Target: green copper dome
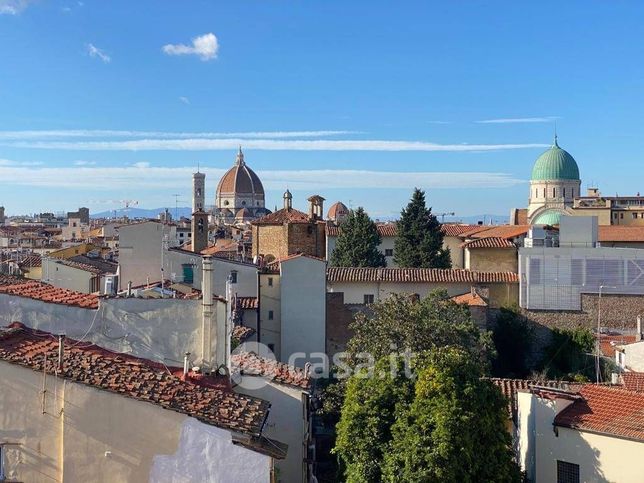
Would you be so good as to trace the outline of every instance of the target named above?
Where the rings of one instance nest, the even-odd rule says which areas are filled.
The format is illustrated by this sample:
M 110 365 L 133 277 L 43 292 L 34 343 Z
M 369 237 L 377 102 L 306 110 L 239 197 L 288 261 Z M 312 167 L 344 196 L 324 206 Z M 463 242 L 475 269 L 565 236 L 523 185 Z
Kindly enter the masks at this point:
M 554 225 L 558 225 L 560 222 L 561 213 L 559 211 L 549 210 L 542 213 L 536 217 L 532 223 L 533 224 Z
M 578 165 L 573 157 L 566 151 L 559 147 L 556 136 L 552 147 L 539 156 L 534 165 L 531 178 L 532 181 L 561 180 L 579 180 L 580 178 Z

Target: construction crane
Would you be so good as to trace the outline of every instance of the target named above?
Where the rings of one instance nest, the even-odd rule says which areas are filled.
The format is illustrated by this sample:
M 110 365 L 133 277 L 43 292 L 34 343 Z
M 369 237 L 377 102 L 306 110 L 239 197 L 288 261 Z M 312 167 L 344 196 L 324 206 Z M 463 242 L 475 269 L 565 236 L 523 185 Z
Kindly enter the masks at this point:
M 440 213 L 436 214 L 437 218 L 439 215 L 441 218 L 441 223 L 444 223 L 444 220 L 445 216 L 455 216 L 455 212 L 443 212 L 445 213 Z
M 131 206 L 137 206 L 139 202 L 137 200 L 125 199 L 123 200 L 119 200 L 119 203 L 123 205 L 124 206 L 123 211 L 125 212 L 125 216 L 127 219 L 129 212 L 129 210 Z

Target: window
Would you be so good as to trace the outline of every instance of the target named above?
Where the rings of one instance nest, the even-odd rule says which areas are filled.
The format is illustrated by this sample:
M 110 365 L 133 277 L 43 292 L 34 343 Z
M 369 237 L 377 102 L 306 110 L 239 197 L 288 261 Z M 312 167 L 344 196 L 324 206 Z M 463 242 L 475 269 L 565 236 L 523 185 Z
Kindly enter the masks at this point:
M 543 197 L 546 198 L 546 188 L 543 188 Z
M 556 197 L 556 188 L 553 188 L 553 198 Z
M 231 284 L 236 284 L 237 282 L 237 276 L 238 272 L 233 270 L 230 273 L 229 279 Z
M 579 465 L 563 461 L 557 460 L 557 483 L 580 483 Z
M 5 481 L 4 460 L 4 446 L 0 445 L 0 482 L 1 482 Z
M 390 257 L 394 256 L 393 255 L 393 249 L 385 249 L 385 256 Z
M 274 348 L 274 344 L 270 343 L 266 345 L 268 346 L 268 347 L 271 352 L 273 353 L 275 352 Z
M 624 213 L 620 213 L 620 219 L 623 219 L 624 217 Z
M 618 214 L 617 213 L 613 213 L 613 218 L 616 219 L 617 219 Z
M 182 267 L 183 275 L 183 279 L 184 283 L 191 284 L 193 283 L 194 279 L 194 273 L 193 266 L 190 264 L 183 264 Z
M 541 258 L 529 258 L 529 284 L 542 284 L 541 271 Z
M 372 294 L 364 294 L 364 299 L 363 297 L 364 303 L 365 304 L 370 304 L 374 303 L 374 295 Z
M 273 310 L 269 310 L 268 313 L 268 320 L 274 320 L 274 312 Z
M 564 186 L 563 191 L 563 196 L 565 199 L 566 193 L 566 189 Z
M 574 198 L 574 188 L 573 189 L 572 187 L 571 192 L 572 190 L 571 197 Z
M 637 219 L 637 213 L 632 213 L 632 217 L 633 219 Z
M 535 198 L 538 198 L 538 189 L 535 189 Z
M 273 277 L 268 277 L 268 286 L 271 287 L 273 286 Z

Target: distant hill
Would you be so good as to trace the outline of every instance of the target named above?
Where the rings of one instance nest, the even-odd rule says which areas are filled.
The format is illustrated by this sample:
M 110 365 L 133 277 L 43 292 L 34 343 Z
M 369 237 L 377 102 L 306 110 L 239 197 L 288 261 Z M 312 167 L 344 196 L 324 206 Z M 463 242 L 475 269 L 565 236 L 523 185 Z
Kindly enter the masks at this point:
M 147 209 L 133 207 L 128 209 L 123 208 L 95 213 L 91 213 L 91 218 L 101 218 L 122 217 L 126 215 L 130 218 L 157 218 L 157 216 L 165 211 L 165 207 L 161 208 Z M 178 207 L 176 210 L 177 217 L 190 217 L 192 213 L 191 207 Z M 175 213 L 175 208 L 167 207 L 173 219 L 176 219 Z
M 446 216 L 444 221 L 447 223 L 455 223 L 476 224 L 480 221 L 487 225 L 492 224 L 496 225 L 499 224 L 507 224 L 509 221 L 509 216 L 483 214 L 481 215 L 475 215 L 459 217 L 459 216 L 454 217 L 450 217 Z M 440 216 L 438 221 L 441 221 Z

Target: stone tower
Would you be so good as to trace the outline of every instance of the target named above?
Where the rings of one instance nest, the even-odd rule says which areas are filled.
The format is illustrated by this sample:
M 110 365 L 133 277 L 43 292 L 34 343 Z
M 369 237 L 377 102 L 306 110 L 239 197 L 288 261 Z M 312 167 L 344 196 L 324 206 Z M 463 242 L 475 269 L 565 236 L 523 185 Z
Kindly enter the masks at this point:
M 193 174 L 193 182 L 192 205 L 192 213 L 203 211 L 205 210 L 205 174 L 198 171 L 198 172 Z
M 208 247 L 208 219 L 209 217 L 207 213 L 202 211 L 197 211 L 192 214 L 192 223 L 191 227 L 192 235 L 192 252 L 198 253 Z

